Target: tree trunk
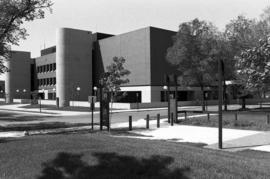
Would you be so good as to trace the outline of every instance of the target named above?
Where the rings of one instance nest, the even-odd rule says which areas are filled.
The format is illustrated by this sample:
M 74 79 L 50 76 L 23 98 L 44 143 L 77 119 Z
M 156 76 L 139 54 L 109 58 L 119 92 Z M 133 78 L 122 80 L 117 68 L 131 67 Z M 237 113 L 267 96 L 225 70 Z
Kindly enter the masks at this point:
M 226 87 L 226 82 L 224 78 L 223 89 L 223 97 L 224 101 L 223 99 L 224 103 L 224 110 L 227 111 L 227 100 Z
M 112 116 L 113 105 L 114 99 L 114 92 L 110 92 L 110 103 L 111 101 L 110 111 L 109 117 L 108 121 L 109 119 L 108 124 L 108 130 L 110 133 L 110 129 Z
M 259 100 L 260 100 L 259 104 L 259 108 L 262 108 L 262 95 L 259 89 L 257 89 L 258 91 Z
M 201 86 L 202 98 L 202 111 L 205 111 L 205 101 L 204 90 L 204 86 Z

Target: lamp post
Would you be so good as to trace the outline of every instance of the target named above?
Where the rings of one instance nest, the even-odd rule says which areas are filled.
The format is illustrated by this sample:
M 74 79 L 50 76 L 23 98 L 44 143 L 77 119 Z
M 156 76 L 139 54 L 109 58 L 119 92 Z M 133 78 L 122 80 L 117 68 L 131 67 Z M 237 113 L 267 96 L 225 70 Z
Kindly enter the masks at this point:
M 17 96 L 19 99 L 20 100 L 21 99 L 20 94 L 20 90 L 18 89 L 16 89 Z
M 3 95 L 4 91 L 2 90 L 0 91 L 1 93 L 1 97 L 5 97 Z
M 53 98 L 55 101 L 56 97 L 56 88 L 53 88 Z
M 39 104 L 40 110 L 40 114 L 41 112 L 42 106 L 41 101 L 42 103 L 42 97 L 40 96 L 39 95 L 39 100 L 40 106 Z M 43 88 L 42 91 L 43 96 L 44 96 L 44 94 L 45 90 Z
M 165 91 L 165 99 L 166 97 L 165 102 L 167 99 L 168 107 L 168 124 L 170 121 L 170 106 L 169 93 L 169 89 L 167 85 L 164 85 L 163 88 Z
M 26 100 L 26 91 L 28 90 L 24 89 L 23 90 L 23 95 Z
M 136 92 L 136 99 L 137 107 L 137 111 L 139 108 L 139 92 Z
M 80 92 L 81 88 L 79 87 L 76 88 L 78 97 L 78 102 L 80 99 Z
M 93 88 L 94 92 L 94 96 L 97 96 L 97 91 L 98 89 L 95 85 Z

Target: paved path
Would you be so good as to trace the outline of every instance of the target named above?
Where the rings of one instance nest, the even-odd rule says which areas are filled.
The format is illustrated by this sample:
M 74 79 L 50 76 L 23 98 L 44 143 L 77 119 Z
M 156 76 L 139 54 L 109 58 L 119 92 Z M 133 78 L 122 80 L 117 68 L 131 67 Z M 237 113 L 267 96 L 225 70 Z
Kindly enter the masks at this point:
M 167 119 L 161 120 L 161 128 L 156 128 L 156 121 L 150 121 L 150 130 L 142 130 L 146 126 L 146 122 L 142 119 L 137 121 L 133 123 L 134 129 L 139 128 L 140 130 L 134 130 L 131 132 L 144 136 L 136 136 L 135 138 L 147 139 L 154 140 L 168 140 L 176 142 L 182 142 L 201 143 L 206 144 L 205 148 L 218 149 L 218 128 L 212 127 L 204 127 L 196 126 L 180 125 L 176 124 L 173 126 L 167 123 Z M 237 129 L 223 129 L 223 150 L 230 151 L 239 151 L 248 149 L 255 150 L 270 152 L 270 131 L 265 132 L 263 131 L 241 130 Z M 121 127 L 127 127 L 129 123 L 119 123 L 112 126 L 116 128 Z M 202 115 L 194 115 L 190 117 L 197 117 Z M 127 136 L 133 138 L 135 136 Z M 182 119 L 183 117 L 178 118 Z

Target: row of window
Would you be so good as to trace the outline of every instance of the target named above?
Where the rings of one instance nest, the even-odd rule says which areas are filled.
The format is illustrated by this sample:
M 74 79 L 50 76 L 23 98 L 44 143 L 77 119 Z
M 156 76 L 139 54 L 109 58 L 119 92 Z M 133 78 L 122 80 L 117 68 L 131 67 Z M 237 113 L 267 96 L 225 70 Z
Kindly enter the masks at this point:
M 56 78 L 55 77 L 53 78 L 48 78 L 38 79 L 38 86 L 45 86 L 52 85 L 56 85 Z
M 50 64 L 39 66 L 37 66 L 37 73 L 42 73 L 51 71 L 55 71 L 56 69 L 56 63 L 52 63 L 54 64 Z

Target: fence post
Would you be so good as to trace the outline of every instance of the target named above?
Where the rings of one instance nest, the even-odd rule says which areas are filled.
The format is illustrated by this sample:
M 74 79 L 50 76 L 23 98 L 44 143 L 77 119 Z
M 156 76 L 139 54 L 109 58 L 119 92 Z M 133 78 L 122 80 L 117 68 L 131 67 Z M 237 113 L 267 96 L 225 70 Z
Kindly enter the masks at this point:
M 171 115 L 171 126 L 175 125 L 174 124 L 174 118 L 172 117 L 174 117 L 172 112 Z
M 129 129 L 131 132 L 132 128 L 132 116 L 129 116 Z
M 149 117 L 150 119 L 149 114 L 147 114 L 146 121 L 146 129 L 149 129 Z
M 207 116 L 207 120 L 210 121 L 210 113 L 208 111 Z
M 160 126 L 160 114 L 157 114 L 157 128 L 161 127 Z
M 270 122 L 270 115 L 268 113 L 267 115 L 267 124 L 269 124 Z
M 239 120 L 238 119 L 238 116 L 236 112 L 235 114 L 235 121 Z

